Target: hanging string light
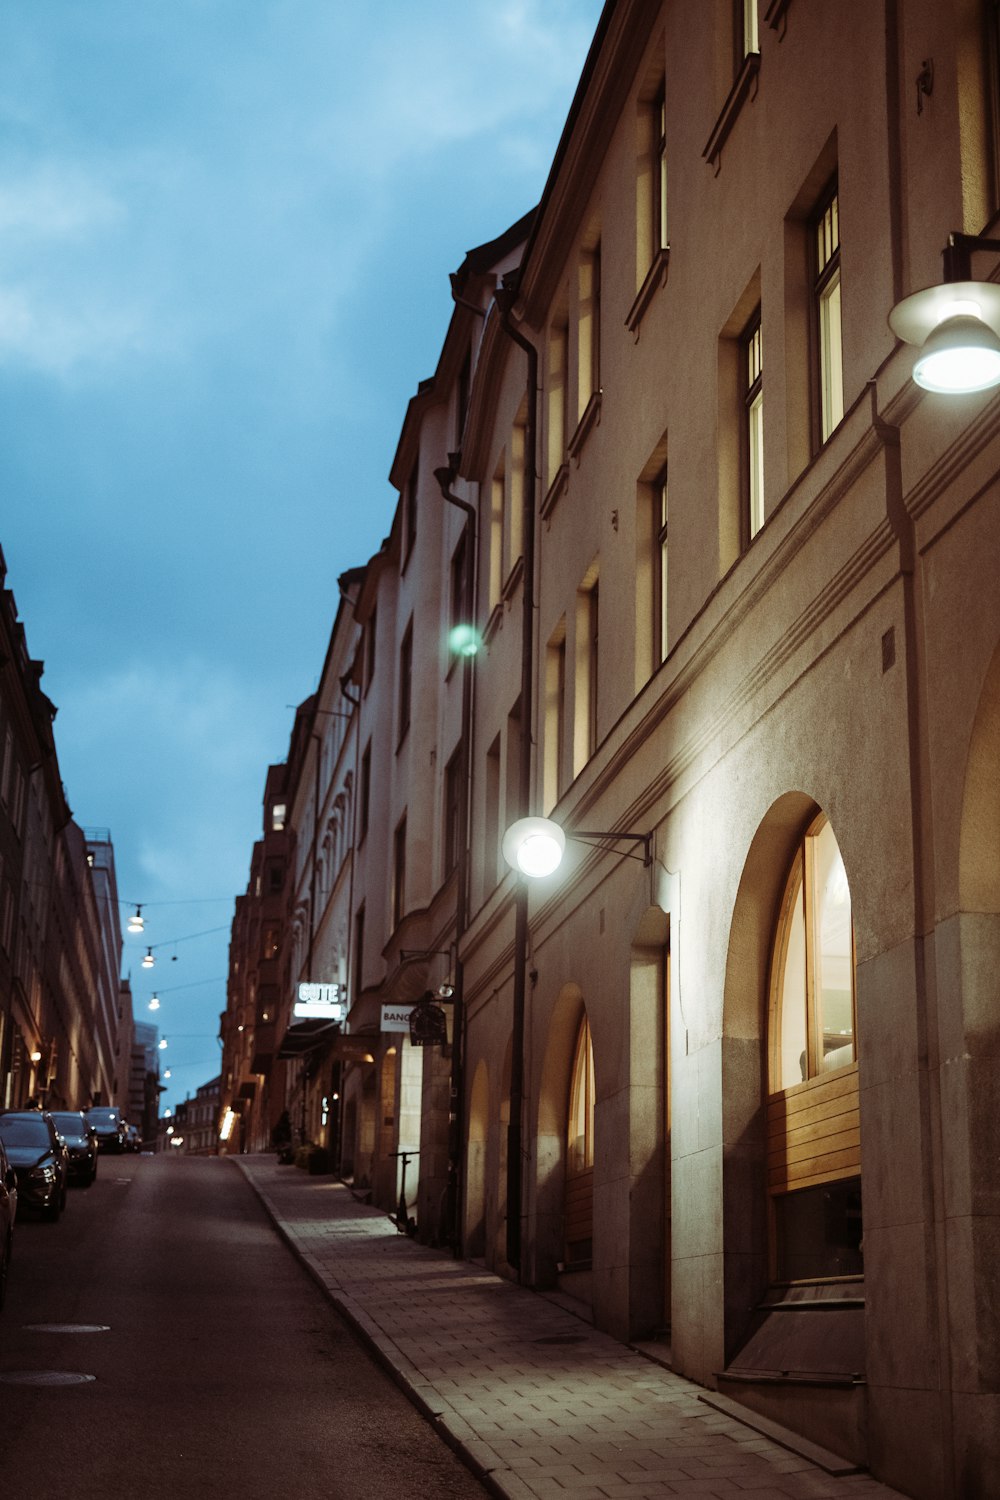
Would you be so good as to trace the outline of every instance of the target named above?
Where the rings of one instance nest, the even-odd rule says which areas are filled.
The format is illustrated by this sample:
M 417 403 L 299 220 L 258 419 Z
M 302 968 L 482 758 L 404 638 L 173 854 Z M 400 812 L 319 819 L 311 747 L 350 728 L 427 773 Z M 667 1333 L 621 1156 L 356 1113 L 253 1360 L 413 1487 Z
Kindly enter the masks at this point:
M 148 1003 L 148 1007 L 151 1011 L 155 1011 L 159 1009 L 161 1003 L 159 997 L 154 993 L 151 997 Z
M 131 933 L 141 933 L 144 929 L 144 920 L 141 913 L 142 911 L 141 904 L 136 906 L 135 913 L 129 916 L 127 924 L 127 931 Z
M 141 962 L 143 968 L 153 968 L 155 961 L 151 947 L 147 947 L 147 952 L 144 956 Z

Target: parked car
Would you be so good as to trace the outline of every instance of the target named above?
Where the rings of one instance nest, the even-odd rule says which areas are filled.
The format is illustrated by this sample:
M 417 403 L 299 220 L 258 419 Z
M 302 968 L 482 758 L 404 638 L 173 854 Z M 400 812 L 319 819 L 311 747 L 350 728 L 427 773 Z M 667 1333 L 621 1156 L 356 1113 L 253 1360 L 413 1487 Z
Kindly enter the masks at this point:
M 70 1183 L 78 1183 L 88 1188 L 97 1177 L 98 1163 L 98 1141 L 96 1131 L 82 1111 L 52 1111 L 52 1119 L 67 1148 L 68 1158 L 68 1176 Z
M 95 1130 L 99 1146 L 103 1151 L 120 1153 L 125 1150 L 126 1123 L 120 1107 L 115 1106 L 94 1106 L 85 1111 L 87 1121 Z
M 60 1138 L 50 1114 L 36 1109 L 0 1111 L 0 1139 L 6 1149 L 6 1154 L 16 1174 L 19 1207 L 36 1209 L 51 1221 L 57 1221 L 65 1205 L 67 1193 L 68 1155 L 66 1147 Z
M 13 1245 L 13 1230 L 16 1213 L 18 1197 L 16 1174 L 8 1159 L 2 1141 L 0 1141 L 0 1310 L 4 1303 Z

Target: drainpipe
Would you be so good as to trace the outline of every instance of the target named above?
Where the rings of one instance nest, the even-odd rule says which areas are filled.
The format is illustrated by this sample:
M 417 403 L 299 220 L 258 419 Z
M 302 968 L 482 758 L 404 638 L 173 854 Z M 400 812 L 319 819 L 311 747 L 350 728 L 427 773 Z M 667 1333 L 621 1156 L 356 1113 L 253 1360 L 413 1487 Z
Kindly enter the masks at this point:
M 351 801 L 352 825 L 350 837 L 351 863 L 349 881 L 347 939 L 347 973 L 354 979 L 353 959 L 354 937 L 354 905 L 356 837 L 357 827 L 357 805 L 359 789 L 360 710 L 361 698 L 352 696 L 347 685 L 350 674 L 346 673 L 340 679 L 341 696 L 357 711 L 353 714 L 355 730 L 354 793 Z M 344 1127 L 344 1064 L 340 1062 L 336 1070 L 338 1099 L 337 1158 L 334 1168 L 338 1178 L 342 1177 Z M 341 589 L 343 598 L 353 607 L 357 600 L 351 600 Z
M 461 1160 L 464 1129 L 464 1069 L 465 1045 L 464 968 L 460 954 L 460 944 L 468 924 L 470 855 L 469 845 L 472 756 L 472 708 L 474 655 L 462 658 L 461 751 L 461 797 L 459 812 L 456 916 L 456 954 L 454 972 L 452 1069 L 451 1073 L 446 1210 L 447 1234 L 455 1256 L 460 1255 L 462 1246 L 461 1220 L 462 1194 Z M 434 471 L 443 499 L 466 514 L 466 558 L 464 612 L 466 623 L 471 625 L 475 619 L 477 571 L 477 510 L 473 505 L 454 494 L 451 489 L 458 466 L 460 454 L 449 454 L 449 465 Z
M 536 419 L 538 384 L 538 350 L 512 323 L 512 309 L 517 296 L 519 272 L 508 273 L 495 294 L 502 327 L 511 339 L 526 352 L 528 364 L 523 531 L 522 626 L 518 816 L 527 815 L 531 790 L 531 720 L 534 680 L 534 619 Z M 515 915 L 510 1119 L 508 1128 L 506 1257 L 518 1280 L 522 1281 L 523 1115 L 524 1099 L 526 980 L 528 941 L 528 888 L 526 876 L 517 876 Z

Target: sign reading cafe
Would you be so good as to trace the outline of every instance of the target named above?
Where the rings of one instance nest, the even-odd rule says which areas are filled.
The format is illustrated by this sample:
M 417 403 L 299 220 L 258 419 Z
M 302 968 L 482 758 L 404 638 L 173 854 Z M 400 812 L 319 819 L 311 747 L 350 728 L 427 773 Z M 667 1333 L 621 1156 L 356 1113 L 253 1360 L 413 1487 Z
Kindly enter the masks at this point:
M 337 983 L 315 983 L 301 982 L 297 987 L 296 999 L 293 1008 L 293 1018 L 297 1020 L 306 1019 L 322 1019 L 330 1021 L 342 1021 L 346 1012 L 346 999 L 343 986 Z

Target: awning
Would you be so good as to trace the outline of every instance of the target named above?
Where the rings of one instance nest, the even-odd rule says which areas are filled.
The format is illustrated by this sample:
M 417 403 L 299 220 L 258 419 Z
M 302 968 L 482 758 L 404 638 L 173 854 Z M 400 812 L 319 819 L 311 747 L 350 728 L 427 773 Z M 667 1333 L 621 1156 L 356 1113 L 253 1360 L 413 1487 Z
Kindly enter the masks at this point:
M 308 1053 L 333 1041 L 340 1031 L 340 1023 L 318 1018 L 295 1021 L 288 1027 L 277 1053 L 278 1059 L 292 1059 L 301 1057 Z

